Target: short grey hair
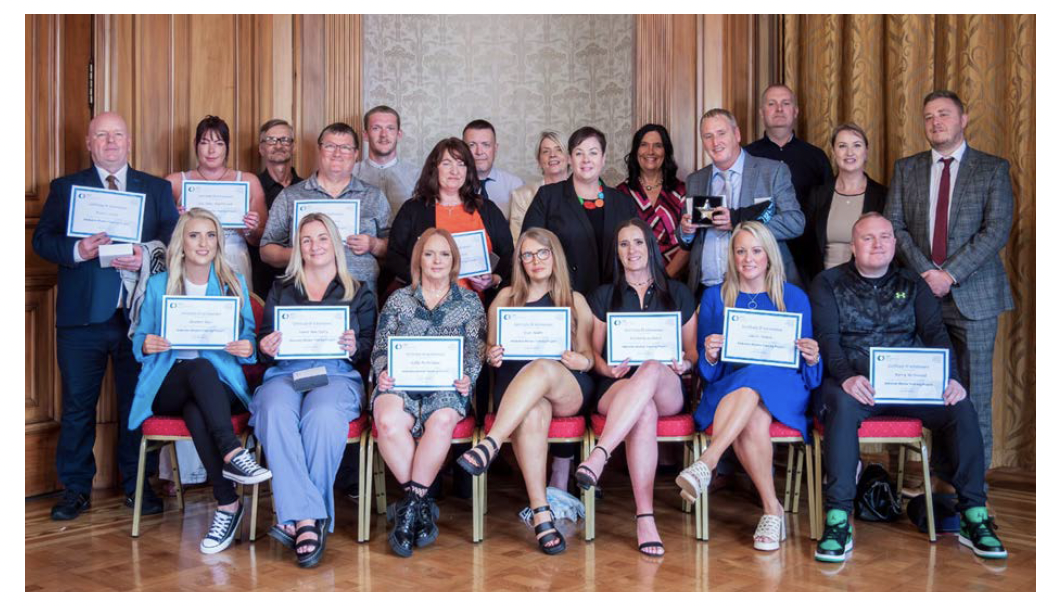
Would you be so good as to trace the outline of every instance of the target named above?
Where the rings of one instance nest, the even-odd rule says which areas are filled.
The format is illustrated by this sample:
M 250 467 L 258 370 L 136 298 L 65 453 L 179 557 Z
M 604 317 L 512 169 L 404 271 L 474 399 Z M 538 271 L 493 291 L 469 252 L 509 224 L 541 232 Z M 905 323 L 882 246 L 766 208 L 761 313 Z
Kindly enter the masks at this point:
M 702 122 L 707 119 L 718 117 L 722 117 L 728 120 L 732 127 L 738 128 L 737 122 L 733 114 L 728 110 L 721 108 L 716 108 L 708 110 L 704 113 L 701 119 Z

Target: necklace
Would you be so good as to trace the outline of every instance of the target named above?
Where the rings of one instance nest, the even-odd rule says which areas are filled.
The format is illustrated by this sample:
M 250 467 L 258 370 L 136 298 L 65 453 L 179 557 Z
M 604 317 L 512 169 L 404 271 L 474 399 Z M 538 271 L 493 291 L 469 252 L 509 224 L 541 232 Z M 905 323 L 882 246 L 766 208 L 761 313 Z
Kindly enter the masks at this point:
M 747 303 L 747 307 L 754 310 L 758 308 L 757 300 L 759 296 L 764 293 L 757 293 L 753 294 L 749 293 L 745 293 L 743 292 L 746 296 L 750 297 L 750 301 Z
M 649 278 L 641 282 L 634 282 L 626 280 L 630 286 L 637 288 L 642 287 L 649 287 L 651 283 L 652 285 L 653 279 Z
M 644 179 L 640 175 L 640 181 L 643 185 L 646 191 L 649 192 L 656 188 L 660 188 L 663 184 L 663 179 L 659 179 L 656 183 L 650 184 L 646 183 Z
M 208 178 L 198 167 L 197 171 L 200 176 L 202 180 L 209 181 L 221 181 L 225 176 L 230 169 L 225 166 L 223 171 L 218 178 L 214 179 Z
M 604 197 L 605 199 L 602 181 L 600 179 L 598 196 L 596 199 L 592 200 L 585 199 L 580 196 L 577 197 L 579 201 L 586 210 L 593 210 L 597 208 L 602 208 L 605 204 Z

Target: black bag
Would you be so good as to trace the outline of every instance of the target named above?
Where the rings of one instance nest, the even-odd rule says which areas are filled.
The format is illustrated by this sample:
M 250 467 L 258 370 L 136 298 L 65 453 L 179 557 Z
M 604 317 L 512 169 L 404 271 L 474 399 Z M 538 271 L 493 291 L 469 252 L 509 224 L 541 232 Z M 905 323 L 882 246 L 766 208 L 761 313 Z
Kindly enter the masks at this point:
M 855 501 L 855 517 L 862 520 L 880 522 L 893 522 L 902 514 L 899 499 L 890 481 L 890 477 L 886 470 L 880 464 L 870 464 L 864 470 L 858 483 Z

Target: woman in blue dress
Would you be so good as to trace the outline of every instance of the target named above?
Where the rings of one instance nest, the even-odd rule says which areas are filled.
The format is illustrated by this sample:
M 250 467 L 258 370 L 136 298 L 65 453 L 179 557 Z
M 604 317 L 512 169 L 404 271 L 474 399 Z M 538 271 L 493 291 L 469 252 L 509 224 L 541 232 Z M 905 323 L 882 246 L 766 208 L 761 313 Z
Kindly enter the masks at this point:
M 704 291 L 699 310 L 698 337 L 704 344 L 704 357 L 697 365 L 707 383 L 702 399 L 695 413 L 695 420 L 699 428 L 713 427 L 712 442 L 701 457 L 676 477 L 684 498 L 692 502 L 707 488 L 711 473 L 726 449 L 732 446 L 760 494 L 764 512 L 754 535 L 754 548 L 765 551 L 776 550 L 786 537 L 784 512 L 776 494 L 772 471 L 772 448 L 770 426 L 773 419 L 799 431 L 807 438 L 806 411 L 810 392 L 821 383 L 822 369 L 817 343 L 812 337 L 810 300 L 802 290 L 786 282 L 783 262 L 775 238 L 763 224 L 751 221 L 738 224 L 732 235 L 725 282 Z M 801 338 L 795 342 L 801 358 L 796 368 L 722 362 L 720 353 L 724 343 L 723 320 L 725 307 L 801 313 Z

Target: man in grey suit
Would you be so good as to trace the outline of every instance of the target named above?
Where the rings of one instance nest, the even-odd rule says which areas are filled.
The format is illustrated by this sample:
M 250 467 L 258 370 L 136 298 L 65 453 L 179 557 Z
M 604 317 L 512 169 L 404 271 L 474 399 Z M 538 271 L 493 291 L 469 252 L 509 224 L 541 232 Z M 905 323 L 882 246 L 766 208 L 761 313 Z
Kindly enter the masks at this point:
M 941 90 L 926 95 L 923 108 L 926 136 L 933 149 L 896 161 L 884 213 L 894 226 L 899 259 L 922 276 L 941 303 L 943 318 L 954 348 L 964 384 L 977 411 L 984 443 L 985 465 L 989 469 L 992 453 L 992 360 L 999 313 L 1015 307 L 999 252 L 1007 243 L 1014 216 L 1014 201 L 1007 160 L 968 147 L 963 134 L 969 120 L 962 102 L 954 92 Z
M 806 222 L 795 195 L 788 167 L 782 162 L 750 156 L 741 146 L 741 135 L 734 116 L 726 109 L 711 109 L 703 115 L 700 126 L 704 149 L 712 161 L 710 165 L 689 175 L 686 182 L 687 196 L 725 195 L 726 206 L 719 208 L 712 217 L 713 227 L 701 228 L 693 224 L 688 213 L 684 213 L 676 233 L 682 247 L 690 251 L 688 286 L 697 293 L 706 287 L 722 283 L 726 269 L 731 229 L 746 217 L 764 222 L 778 241 L 785 266 L 788 281 L 802 287 L 801 281 L 786 242 L 802 234 Z M 763 208 L 749 208 L 762 203 Z

